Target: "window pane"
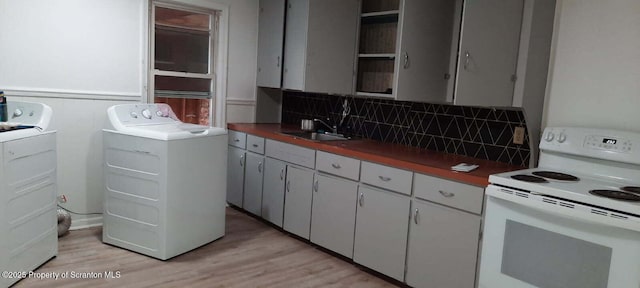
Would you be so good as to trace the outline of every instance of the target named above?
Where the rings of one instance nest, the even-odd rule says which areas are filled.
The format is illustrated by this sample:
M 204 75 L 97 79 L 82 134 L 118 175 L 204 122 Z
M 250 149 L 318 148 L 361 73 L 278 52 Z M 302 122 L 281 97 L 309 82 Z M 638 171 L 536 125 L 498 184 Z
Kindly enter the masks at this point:
M 162 76 L 157 75 L 154 77 L 155 81 L 155 85 L 154 87 L 156 96 L 165 97 L 201 98 L 210 98 L 211 96 L 210 89 L 211 91 L 211 79 L 189 78 L 184 77 Z
M 179 119 L 183 122 L 209 126 L 210 100 L 208 99 L 193 99 L 177 98 L 155 97 L 155 103 L 165 103 L 169 105 Z
M 210 43 L 209 20 L 209 15 L 195 13 L 171 9 L 156 7 L 155 44 L 155 69 L 169 71 L 173 71 L 197 73 L 209 73 L 209 49 Z

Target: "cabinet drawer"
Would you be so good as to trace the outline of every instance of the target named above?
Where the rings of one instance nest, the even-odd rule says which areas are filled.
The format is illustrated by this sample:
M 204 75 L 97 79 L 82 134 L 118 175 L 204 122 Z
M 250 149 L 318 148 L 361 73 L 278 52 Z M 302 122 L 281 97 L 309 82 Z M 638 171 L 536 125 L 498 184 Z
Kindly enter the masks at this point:
M 299 165 L 305 167 L 309 168 L 314 169 L 315 165 L 315 150 L 310 149 L 290 144 L 272 140 L 267 138 L 265 146 L 265 152 L 266 156 Z
M 411 194 L 412 172 L 391 167 L 367 162 L 362 162 L 362 168 L 361 181 L 368 184 L 379 187 L 398 192 L 409 195 Z
M 317 152 L 316 170 L 346 178 L 358 181 L 360 173 L 360 160 L 354 159 L 334 154 L 318 151 Z
M 246 135 L 245 133 L 231 130 L 229 130 L 228 137 L 228 144 L 242 149 L 246 149 Z
M 484 195 L 484 188 L 452 181 L 446 180 L 439 178 L 416 173 L 415 175 L 414 192 L 415 197 L 427 200 L 452 207 L 460 209 L 481 215 Z
M 264 144 L 265 142 L 263 137 L 253 136 L 255 135 L 247 135 L 246 141 L 247 143 L 247 150 L 260 154 L 264 154 Z

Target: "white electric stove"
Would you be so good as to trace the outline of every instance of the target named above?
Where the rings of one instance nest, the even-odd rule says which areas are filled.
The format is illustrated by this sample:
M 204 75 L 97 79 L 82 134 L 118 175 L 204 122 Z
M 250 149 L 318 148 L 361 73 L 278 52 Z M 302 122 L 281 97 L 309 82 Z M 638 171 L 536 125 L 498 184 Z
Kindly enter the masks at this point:
M 538 168 L 515 171 L 493 175 L 489 179 L 490 184 L 486 190 L 487 198 L 480 269 L 479 287 L 581 287 L 640 287 L 640 207 L 640 133 L 571 127 L 546 128 L 540 146 L 540 159 Z

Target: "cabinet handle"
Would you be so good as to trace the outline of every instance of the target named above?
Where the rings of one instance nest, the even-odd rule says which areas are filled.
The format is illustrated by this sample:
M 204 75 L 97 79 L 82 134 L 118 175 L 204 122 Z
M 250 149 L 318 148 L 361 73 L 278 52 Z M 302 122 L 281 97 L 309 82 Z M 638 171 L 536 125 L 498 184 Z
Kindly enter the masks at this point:
M 314 181 L 314 185 L 313 188 L 315 192 L 318 192 L 319 187 L 319 183 L 317 179 Z
M 406 69 L 409 67 L 409 57 L 408 52 L 405 51 L 404 54 L 404 63 L 403 68 Z
M 281 169 L 280 178 L 282 181 L 284 178 L 284 169 Z
M 438 192 L 443 196 L 447 198 L 450 198 L 455 196 L 455 194 L 450 192 L 442 191 L 444 190 L 439 190 Z
M 259 145 L 257 144 L 252 144 L 252 146 L 257 148 Z
M 234 142 L 239 142 L 240 141 L 237 137 L 236 139 L 235 137 Z
M 277 56 L 277 67 L 280 67 L 280 56 Z
M 244 155 L 241 155 L 240 158 L 240 166 L 242 167 L 244 164 Z
M 361 207 L 363 207 L 364 201 L 364 194 L 362 193 L 361 192 L 359 198 L 358 202 Z
M 287 181 L 286 186 L 286 191 L 289 192 L 290 192 L 290 181 Z
M 380 176 L 379 175 L 379 179 L 385 182 L 387 182 L 391 180 L 391 179 L 390 177 Z
M 463 66 L 464 70 L 468 70 L 470 59 L 470 55 L 469 51 L 465 51 L 464 58 L 465 56 L 464 64 Z
M 414 211 L 414 222 L 416 225 L 419 224 L 419 211 L 417 207 Z
M 261 162 L 259 162 L 258 165 L 258 172 L 261 173 L 262 173 L 262 167 L 263 163 Z
M 333 168 L 338 169 L 342 168 L 341 167 L 339 164 L 333 163 L 331 164 Z

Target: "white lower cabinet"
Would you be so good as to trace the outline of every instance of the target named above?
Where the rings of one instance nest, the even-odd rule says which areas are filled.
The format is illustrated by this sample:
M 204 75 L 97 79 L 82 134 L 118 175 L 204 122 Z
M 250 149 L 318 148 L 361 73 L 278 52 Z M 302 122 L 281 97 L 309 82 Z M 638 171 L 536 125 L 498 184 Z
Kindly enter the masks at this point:
M 265 162 L 262 201 L 262 211 L 261 216 L 266 220 L 280 227 L 283 225 L 283 219 L 285 194 L 286 163 L 279 160 L 266 157 Z
M 353 248 L 356 212 L 356 204 L 358 184 L 357 182 L 341 179 L 320 174 L 315 174 L 314 188 L 312 209 L 310 241 L 349 258 L 353 258 Z
M 481 220 L 480 216 L 461 211 L 425 201 L 413 200 L 412 205 L 408 248 L 407 253 L 407 264 L 406 283 L 413 287 L 446 288 L 463 288 L 474 287 L 475 283 L 476 267 Z
M 243 208 L 243 195 L 244 177 L 245 155 L 245 150 L 231 146 L 230 145 L 228 151 L 227 174 L 228 172 L 227 181 L 227 202 L 238 207 Z
M 393 192 L 359 186 L 354 249 L 354 261 L 360 264 L 400 281 L 404 280 L 405 261 L 408 229 L 408 217 L 410 210 L 410 198 Z
M 314 177 L 314 171 L 290 165 L 287 168 L 287 172 L 285 188 L 285 197 L 284 214 L 283 229 L 305 239 L 309 239 L 311 217 L 312 195 L 312 189 Z
M 264 156 L 248 152 L 247 152 L 245 157 L 246 157 L 244 184 L 243 207 L 245 210 L 260 217 L 262 208 L 263 170 L 264 172 Z

